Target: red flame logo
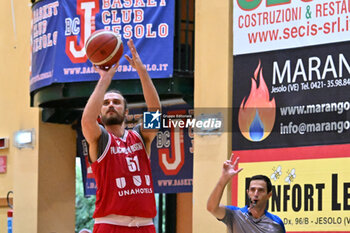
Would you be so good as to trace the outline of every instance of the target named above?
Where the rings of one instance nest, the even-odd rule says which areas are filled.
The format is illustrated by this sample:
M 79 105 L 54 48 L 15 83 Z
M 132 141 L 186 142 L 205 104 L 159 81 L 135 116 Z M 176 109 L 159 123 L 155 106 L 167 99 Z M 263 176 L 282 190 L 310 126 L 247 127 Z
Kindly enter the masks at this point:
M 276 105 L 274 97 L 270 101 L 269 91 L 263 77 L 261 63 L 260 61 L 254 73 L 254 78 L 251 78 L 251 89 L 248 98 L 244 97 L 240 107 L 238 118 L 239 127 L 242 134 L 245 138 L 249 140 L 254 142 L 261 141 L 268 137 L 272 130 L 274 125 L 276 112 L 275 114 Z M 259 77 L 259 83 L 258 80 L 258 75 Z

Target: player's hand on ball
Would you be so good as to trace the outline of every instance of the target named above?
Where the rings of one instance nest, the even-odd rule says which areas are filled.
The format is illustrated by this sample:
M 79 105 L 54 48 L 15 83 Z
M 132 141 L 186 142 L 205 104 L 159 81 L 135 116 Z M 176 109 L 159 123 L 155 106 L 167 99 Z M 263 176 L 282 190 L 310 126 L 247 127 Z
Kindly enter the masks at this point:
M 108 70 L 111 66 L 119 61 L 123 54 L 123 43 L 120 35 L 112 31 L 101 29 L 92 33 L 87 40 L 85 44 L 85 48 L 86 54 L 92 64 L 98 65 L 100 69 Z
M 94 65 L 93 66 L 95 70 L 99 73 L 100 77 L 100 78 L 105 79 L 112 79 L 119 65 L 119 62 L 113 65 L 107 70 L 98 66 Z

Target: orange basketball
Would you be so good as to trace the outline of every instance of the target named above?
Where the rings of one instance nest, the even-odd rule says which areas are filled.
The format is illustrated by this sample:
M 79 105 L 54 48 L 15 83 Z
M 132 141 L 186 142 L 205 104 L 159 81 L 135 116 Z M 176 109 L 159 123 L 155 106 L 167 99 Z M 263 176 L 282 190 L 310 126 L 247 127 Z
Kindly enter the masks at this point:
M 102 68 L 107 70 L 114 64 L 118 62 L 121 57 L 123 53 L 123 44 L 120 35 L 108 30 L 103 29 L 93 32 L 87 40 L 85 44 L 85 48 L 87 56 L 92 63 Z

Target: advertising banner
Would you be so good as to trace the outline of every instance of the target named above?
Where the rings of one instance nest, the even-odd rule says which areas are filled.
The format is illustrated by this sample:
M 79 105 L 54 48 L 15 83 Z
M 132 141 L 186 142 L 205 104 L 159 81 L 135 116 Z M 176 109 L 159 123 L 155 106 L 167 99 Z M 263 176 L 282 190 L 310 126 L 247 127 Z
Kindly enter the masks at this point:
M 349 113 L 350 107 L 350 47 L 348 42 L 329 45 L 324 45 L 293 49 L 235 56 L 233 86 L 233 150 L 288 147 L 346 143 L 350 143 L 350 117 Z
M 96 188 L 97 188 L 96 184 L 92 170 L 91 165 L 88 158 L 88 144 L 83 135 L 80 127 L 76 129 L 77 135 L 77 156 L 80 158 L 82 175 L 82 179 L 84 191 L 84 195 L 86 196 L 95 195 L 96 193 Z
M 275 50 L 295 48 L 299 47 L 340 42 L 349 40 L 350 27 L 350 23 L 348 15 L 350 11 L 350 2 L 346 0 L 332 1 L 334 0 L 324 0 L 320 1 L 312 0 L 250 0 L 233 0 L 234 9 L 233 32 L 234 39 L 233 41 L 234 55 L 253 53 Z
M 272 193 L 268 206 L 268 211 L 280 217 L 285 225 L 287 232 L 349 232 L 350 226 L 350 170 L 348 169 L 350 162 L 350 157 L 349 155 L 350 145 L 344 145 L 319 146 L 275 149 L 267 149 L 240 151 L 235 151 L 235 154 L 241 158 L 238 166 L 245 169 L 238 176 L 234 177 L 232 188 L 232 204 L 236 206 L 243 206 L 249 202 L 246 194 L 248 178 L 259 173 L 270 177 L 273 186 Z
M 183 127 L 183 128 L 168 124 L 166 128 L 162 127 L 158 133 L 152 144 L 152 149 L 151 166 L 153 174 L 155 192 L 160 193 L 169 193 L 192 192 L 193 164 L 193 140 L 194 136 L 192 128 Z M 176 116 L 192 117 L 192 110 L 188 109 L 188 108 L 176 110 L 170 108 L 168 110 L 163 108 L 162 115 L 169 118 L 169 117 L 174 116 L 171 121 L 175 121 L 180 118 Z
M 350 232 L 350 174 L 348 168 L 350 164 L 350 133 L 350 100 L 349 96 L 350 86 L 350 54 L 348 38 L 350 21 L 348 17 L 350 1 L 278 0 L 234 0 L 233 39 L 234 46 L 232 148 L 236 156 L 240 157 L 239 167 L 245 168 L 238 176 L 234 177 L 232 187 L 232 205 L 243 206 L 248 203 L 247 190 L 249 177 L 259 174 L 269 176 L 273 184 L 272 195 L 269 201 L 268 211 L 280 217 L 285 224 L 287 232 Z
M 30 83 L 30 90 L 33 91 L 39 88 L 55 83 L 77 82 L 98 80 L 98 76 L 91 63 L 87 58 L 84 48 L 85 42 L 94 31 L 101 29 L 107 29 L 120 34 L 124 45 L 124 54 L 131 55 L 126 43 L 129 39 L 133 39 L 142 60 L 152 78 L 165 78 L 172 77 L 173 71 L 173 55 L 174 1 L 163 0 L 141 1 L 76 0 L 47 0 L 36 3 L 32 9 L 32 34 L 31 38 L 32 48 L 32 59 Z M 136 70 L 132 68 L 124 57 L 122 57 L 115 78 L 120 80 L 138 78 Z

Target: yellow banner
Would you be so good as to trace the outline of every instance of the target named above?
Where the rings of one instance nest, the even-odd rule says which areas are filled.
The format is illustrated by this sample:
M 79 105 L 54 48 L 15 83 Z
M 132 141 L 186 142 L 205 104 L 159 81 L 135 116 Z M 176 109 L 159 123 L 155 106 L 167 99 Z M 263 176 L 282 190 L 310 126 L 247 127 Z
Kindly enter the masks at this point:
M 328 231 L 346 231 L 350 232 L 350 158 L 332 158 L 328 159 L 319 159 L 297 160 L 270 162 L 258 162 L 240 163 L 239 167 L 245 168 L 238 177 L 238 206 L 244 206 L 246 202 L 246 177 L 250 177 L 257 174 L 267 175 L 271 179 L 273 186 L 273 195 L 269 202 L 268 211 L 280 217 L 284 223 L 287 231 L 313 231 L 317 232 Z

